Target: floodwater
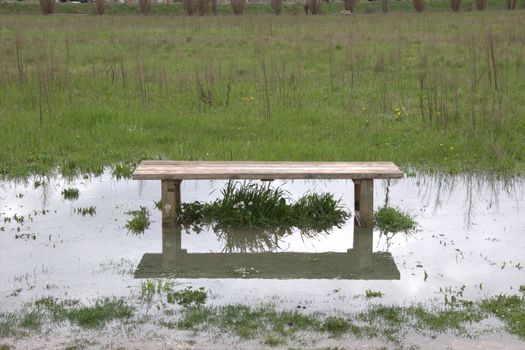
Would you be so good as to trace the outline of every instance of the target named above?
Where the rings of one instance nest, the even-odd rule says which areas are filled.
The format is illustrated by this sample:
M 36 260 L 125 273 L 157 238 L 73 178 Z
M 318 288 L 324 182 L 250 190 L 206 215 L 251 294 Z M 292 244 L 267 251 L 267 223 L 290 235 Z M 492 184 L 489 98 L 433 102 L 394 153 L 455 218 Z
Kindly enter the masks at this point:
M 145 278 L 170 277 L 182 284 L 205 288 L 211 293 L 210 304 L 277 302 L 284 307 L 307 305 L 310 311 L 349 312 L 363 307 L 365 290 L 381 291 L 385 294 L 378 302 L 404 304 L 442 300 L 446 296 L 457 295 L 473 300 L 502 293 L 518 293 L 519 286 L 525 284 L 525 220 L 522 215 L 525 192 L 525 178 L 500 180 L 471 175 L 455 176 L 416 176 L 394 181 L 376 180 L 374 198 L 375 208 L 388 204 L 411 213 L 419 224 L 416 232 L 394 234 L 354 228 L 353 221 L 328 233 L 304 234 L 296 231 L 272 234 L 216 233 L 209 229 L 198 233 L 175 228 L 162 230 L 160 213 L 153 204 L 160 198 L 160 181 L 115 180 L 107 173 L 103 176 L 70 180 L 58 178 L 32 178 L 25 182 L 0 181 L 0 312 L 16 310 L 25 302 L 49 295 L 61 298 L 76 298 L 86 301 L 103 296 L 127 296 L 139 293 L 141 280 Z M 353 211 L 353 181 L 274 181 L 271 185 L 283 187 L 293 199 L 310 191 L 335 193 Z M 183 181 L 182 186 L 182 201 L 208 201 L 218 197 L 225 181 Z M 143 235 L 133 235 L 124 227 L 128 217 L 124 212 L 146 206 L 152 214 L 152 224 Z M 79 188 L 79 200 L 69 201 L 62 198 L 61 191 L 70 187 Z M 80 216 L 74 209 L 96 206 L 96 216 Z

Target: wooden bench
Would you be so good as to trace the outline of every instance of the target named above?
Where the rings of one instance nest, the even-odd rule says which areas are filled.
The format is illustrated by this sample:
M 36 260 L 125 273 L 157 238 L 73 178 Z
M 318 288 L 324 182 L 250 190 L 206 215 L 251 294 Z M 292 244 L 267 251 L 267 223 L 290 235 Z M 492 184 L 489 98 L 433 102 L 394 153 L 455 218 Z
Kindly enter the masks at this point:
M 182 180 L 230 180 L 234 179 L 253 180 L 298 179 L 348 179 L 353 180 L 355 188 L 355 214 L 358 224 L 362 227 L 371 227 L 373 223 L 373 179 L 394 179 L 403 177 L 402 171 L 392 162 L 293 162 L 249 161 L 142 161 L 135 170 L 132 176 L 133 180 L 161 180 L 162 223 L 169 226 L 175 224 L 176 214 L 181 204 L 180 184 Z

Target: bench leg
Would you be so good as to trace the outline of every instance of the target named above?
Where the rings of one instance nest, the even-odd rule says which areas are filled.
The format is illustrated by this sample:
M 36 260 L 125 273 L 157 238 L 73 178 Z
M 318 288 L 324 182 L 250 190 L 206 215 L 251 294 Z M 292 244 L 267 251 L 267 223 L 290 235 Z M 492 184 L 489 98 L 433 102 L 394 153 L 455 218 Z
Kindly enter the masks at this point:
M 362 227 L 373 227 L 373 179 L 365 179 L 361 180 L 354 180 L 355 192 L 355 202 L 354 200 L 355 208 L 355 217 L 359 226 Z
M 175 225 L 176 218 L 177 212 L 180 208 L 181 204 L 181 199 L 180 188 L 181 180 L 161 180 L 161 195 L 162 217 L 162 222 L 163 226 L 171 226 Z

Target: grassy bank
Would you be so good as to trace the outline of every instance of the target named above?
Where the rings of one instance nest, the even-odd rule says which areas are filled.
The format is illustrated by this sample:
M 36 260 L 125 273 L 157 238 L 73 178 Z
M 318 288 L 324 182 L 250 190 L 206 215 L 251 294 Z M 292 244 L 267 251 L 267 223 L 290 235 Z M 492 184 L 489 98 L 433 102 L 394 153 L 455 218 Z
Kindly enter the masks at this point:
M 142 304 L 140 308 L 133 299 L 101 298 L 88 305 L 69 299 L 61 300 L 49 297 L 43 297 L 14 312 L 0 314 L 0 338 L 9 339 L 33 337 L 37 334 L 52 334 L 54 326 L 61 325 L 92 331 L 95 338 L 102 332 L 116 335 L 120 330 L 132 334 L 149 325 L 159 326 L 161 331 L 188 330 L 205 337 L 220 333 L 224 338 L 235 337 L 241 341 L 256 340 L 265 345 L 290 345 L 299 342 L 304 346 L 308 343 L 303 334 L 308 333 L 311 339 L 343 338 L 350 339 L 378 339 L 396 347 L 404 347 L 406 338 L 415 334 L 432 340 L 441 333 L 456 337 L 475 338 L 487 333 L 498 331 L 498 335 L 505 331 L 525 340 L 525 300 L 523 295 L 501 295 L 474 302 L 465 300 L 455 300 L 444 305 L 430 304 L 416 304 L 408 306 L 390 305 L 378 303 L 368 304 L 363 310 L 350 314 L 344 313 L 330 314 L 306 311 L 301 308 L 279 310 L 275 305 L 265 304 L 253 306 L 242 304 L 215 306 L 206 306 L 207 294 L 202 288 L 194 290 L 190 287 L 175 292 L 171 284 L 150 279 L 142 284 Z M 151 306 L 157 306 L 158 314 L 143 313 Z M 483 322 L 493 317 L 491 327 Z M 75 332 L 69 332 L 72 336 L 73 341 Z
M 40 7 L 38 3 L 30 3 L 17 2 L 13 3 L 4 3 L 0 4 L 0 14 L 21 14 L 36 15 L 41 13 Z M 58 0 L 55 13 L 60 14 L 95 14 L 94 4 L 64 3 L 58 3 Z M 151 9 L 150 15 L 184 15 L 185 12 L 182 6 L 181 2 L 171 2 L 168 4 L 164 3 L 160 4 L 154 3 Z M 126 4 L 108 3 L 105 15 L 134 15 L 141 14 L 137 4 Z M 382 11 L 381 5 L 381 1 L 361 1 L 356 4 L 355 13 L 360 14 L 369 14 Z M 425 11 L 432 12 L 451 12 L 450 1 L 446 0 L 433 0 L 425 2 Z M 252 3 L 246 7 L 245 14 L 274 14 L 273 10 L 270 4 Z M 300 15 L 304 14 L 304 1 L 291 2 L 283 2 L 283 14 Z M 411 1 L 389 1 L 388 10 L 392 12 L 414 12 L 414 8 Z M 344 9 L 343 2 L 328 2 L 322 4 L 322 14 L 337 14 Z M 486 11 L 497 10 L 507 10 L 506 2 L 497 0 L 487 0 Z M 461 2 L 461 11 L 465 12 L 470 11 L 476 11 L 475 0 L 465 0 Z M 223 15 L 228 14 L 233 14 L 231 4 L 218 4 L 218 13 Z M 525 8 L 525 2 L 518 1 L 516 8 Z
M 522 10 L 458 13 L 396 13 L 347 16 L 275 16 L 271 15 L 202 17 L 171 16 L 3 16 L 0 25 L 0 174 L 11 177 L 50 172 L 58 167 L 63 173 L 100 172 L 103 166 L 138 162 L 142 159 L 303 160 L 389 160 L 423 171 L 493 171 L 510 175 L 525 171 L 525 106 L 523 94 L 525 87 L 525 18 Z

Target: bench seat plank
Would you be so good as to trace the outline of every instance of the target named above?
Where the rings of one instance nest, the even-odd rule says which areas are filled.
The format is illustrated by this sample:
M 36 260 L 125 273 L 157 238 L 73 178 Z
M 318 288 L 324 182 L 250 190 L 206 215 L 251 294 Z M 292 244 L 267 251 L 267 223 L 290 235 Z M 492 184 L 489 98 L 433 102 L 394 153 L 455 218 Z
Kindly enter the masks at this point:
M 333 179 L 391 179 L 402 178 L 403 172 L 392 162 L 301 162 L 277 161 L 273 162 L 269 161 L 142 161 L 135 170 L 132 176 L 134 180 L 202 180 L 237 179 Z

